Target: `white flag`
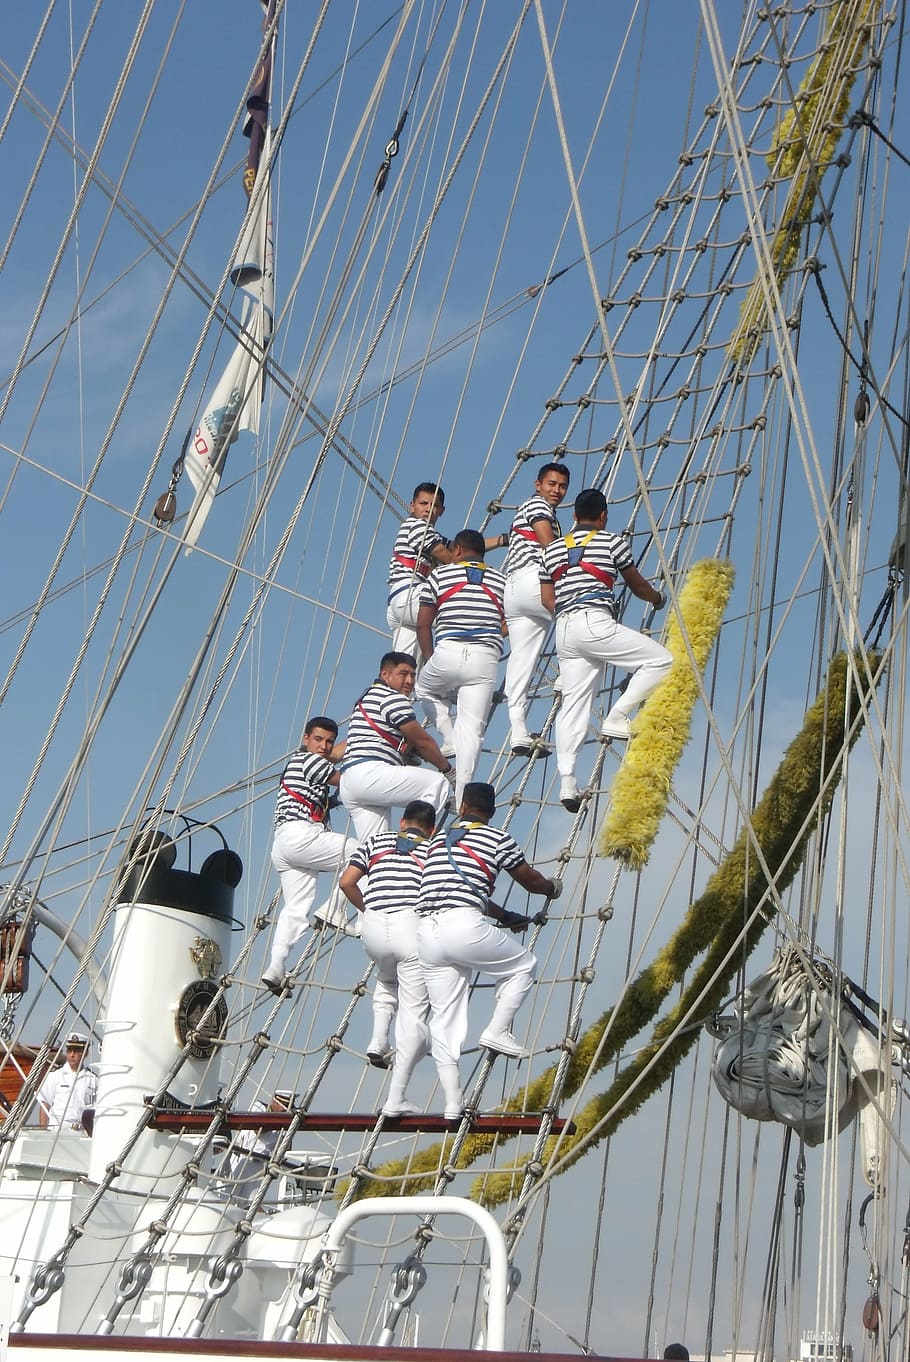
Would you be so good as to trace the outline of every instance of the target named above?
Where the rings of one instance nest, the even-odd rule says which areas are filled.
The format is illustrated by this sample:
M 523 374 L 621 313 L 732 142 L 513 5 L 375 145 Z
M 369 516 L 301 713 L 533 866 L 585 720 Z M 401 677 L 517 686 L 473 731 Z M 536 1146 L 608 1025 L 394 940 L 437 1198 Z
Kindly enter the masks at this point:
M 256 210 L 249 217 L 231 272 L 232 282 L 246 293 L 240 338 L 196 430 L 188 437 L 183 455 L 185 471 L 196 493 L 183 534 L 188 553 L 196 543 L 216 495 L 229 448 L 241 429 L 258 435 L 260 411 L 264 393 L 265 357 L 272 331 L 274 302 L 274 272 L 270 202 L 270 133 L 268 129 L 262 166 L 266 185 Z

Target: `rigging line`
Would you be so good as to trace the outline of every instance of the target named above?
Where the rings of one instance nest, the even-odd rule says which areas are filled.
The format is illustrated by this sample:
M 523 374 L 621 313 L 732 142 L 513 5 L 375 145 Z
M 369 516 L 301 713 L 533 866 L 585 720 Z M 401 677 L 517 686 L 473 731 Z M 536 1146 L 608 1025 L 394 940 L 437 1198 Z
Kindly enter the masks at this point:
M 128 545 L 132 531 L 129 527 L 123 537 L 85 637 L 81 642 L 76 659 L 57 706 L 52 723 L 52 730 L 42 744 L 38 759 L 0 852 L 0 863 L 6 856 L 56 728 L 85 656 Z M 99 468 L 110 444 L 177 277 L 173 273 L 156 308 L 155 313 L 99 451 L 95 467 Z M 64 788 L 59 788 L 32 844 L 35 850 L 54 820 L 56 810 L 71 800 L 75 792 L 75 779 L 87 757 L 90 742 L 103 716 L 104 710 L 87 726 L 67 777 L 72 784 L 68 795 L 64 798 Z M 162 451 L 169 425 L 148 470 L 135 507 L 135 515 L 144 502 Z M 228 145 L 233 136 L 235 118 L 222 146 L 209 180 L 210 186 L 226 154 Z M 189 229 L 181 253 L 181 260 L 188 250 L 201 214 L 201 207 Z M 7 692 L 12 676 L 0 691 L 0 705 Z M 45 592 L 51 588 L 52 580 L 45 583 Z M 171 426 L 177 408 L 173 408 L 170 419 Z M 24 649 L 24 644 L 17 655 L 16 665 Z M 119 680 L 121 672 L 115 679 L 114 690 Z M 277 0 L 279 9 L 284 0 Z M 113 696 L 111 691 L 106 704 Z
M 876 123 L 873 115 L 861 107 L 856 110 L 851 117 L 849 126 L 853 128 L 866 127 L 876 135 L 900 161 L 910 168 L 910 160 L 895 144 Z
M 44 605 L 57 601 L 89 579 L 111 567 L 116 559 L 115 555 L 103 560 L 70 581 L 50 592 L 41 603 L 23 607 L 17 614 L 0 621 L 0 635 L 19 624 L 33 612 L 42 609 Z M 87 500 L 100 505 L 129 520 L 132 527 L 144 527 L 144 538 L 131 544 L 123 558 L 139 552 L 151 541 L 160 538 L 174 538 L 173 533 L 151 523 L 135 511 L 131 512 L 93 493 L 87 493 Z M 348 621 L 378 635 L 385 635 L 387 630 L 366 619 L 361 619 L 349 612 L 285 584 L 272 581 L 271 589 Z M 84 491 L 78 484 L 60 474 L 55 470 L 31 458 L 20 456 L 8 446 L 0 442 L 0 448 L 21 459 L 23 463 L 45 474 L 51 479 L 78 492 Z M 233 561 L 206 548 L 195 550 L 222 566 L 233 566 Z M 236 569 L 240 576 L 257 583 L 266 579 L 253 569 L 241 566 Z M 175 543 L 182 544 L 182 540 L 175 539 Z
M 815 282 L 824 309 L 832 329 L 845 357 L 863 379 L 867 381 L 875 394 L 878 404 L 889 411 L 905 430 L 910 429 L 910 421 L 886 398 L 866 366 L 866 361 L 858 361 L 854 356 L 846 339 L 833 316 L 830 301 L 821 278 L 820 271 L 817 265 L 810 272 Z
M 25 64 L 16 84 L 9 106 L 0 128 L 0 145 L 3 140 L 19 101 L 24 90 L 27 94 L 26 84 L 33 64 L 43 40 L 57 0 L 48 0 L 47 7 Z
M 24 216 L 26 208 L 36 184 L 53 138 L 53 131 L 49 129 L 42 147 L 35 161 L 29 181 L 16 213 L 5 244 L 0 254 L 0 273 L 3 269 Z M 96 0 L 95 6 L 90 16 L 77 57 L 68 74 L 57 106 L 52 118 L 52 127 L 56 127 L 60 121 L 79 67 L 101 10 L 102 0 Z

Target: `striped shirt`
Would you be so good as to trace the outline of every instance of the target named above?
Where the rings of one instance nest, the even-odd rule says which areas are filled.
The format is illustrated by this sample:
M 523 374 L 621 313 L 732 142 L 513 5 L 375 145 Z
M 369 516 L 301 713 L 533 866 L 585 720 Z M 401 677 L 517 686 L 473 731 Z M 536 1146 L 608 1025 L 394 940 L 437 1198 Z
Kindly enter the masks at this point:
M 556 615 L 592 606 L 606 609 L 615 615 L 616 605 L 612 587 L 618 573 L 635 565 L 628 544 L 624 539 L 605 530 L 598 531 L 574 530 L 571 534 L 556 540 L 544 549 L 540 580 L 554 584 Z
M 505 571 L 507 575 L 528 567 L 540 567 L 542 550 L 534 532 L 534 526 L 544 520 L 551 525 L 555 537 L 559 538 L 562 532 L 553 507 L 540 494 L 536 494 L 518 507 L 510 529 L 508 551 L 505 563 Z
M 356 849 L 348 864 L 366 873 L 366 881 L 360 886 L 366 909 L 385 913 L 415 908 L 429 842 L 424 835 L 411 829 L 402 832 L 382 831 L 371 836 Z
M 452 828 L 436 833 L 429 844 L 418 903 L 418 912 L 428 912 L 453 907 L 486 908 L 499 870 L 513 870 L 525 862 L 524 852 L 509 834 L 489 825 L 460 820 Z
M 344 759 L 341 769 L 366 760 L 373 760 L 395 765 L 403 765 L 403 755 L 407 745 L 400 732 L 400 725 L 417 719 L 408 698 L 381 681 L 376 681 L 356 703 L 350 719 Z
M 436 565 L 432 554 L 433 549 L 440 546 L 450 548 L 449 541 L 442 536 L 427 522 L 411 515 L 402 523 L 395 540 L 389 568 L 389 599 L 419 583 L 428 576 Z
M 437 607 L 433 628 L 436 643 L 449 640 L 479 644 L 492 648 L 501 653 L 503 645 L 502 625 L 504 620 L 503 600 L 506 580 L 501 572 L 482 563 L 462 561 L 437 567 L 421 589 L 420 605 L 428 604 Z
M 274 822 L 276 828 L 287 822 L 302 820 L 320 824 L 326 820 L 326 811 L 329 795 L 329 782 L 336 769 L 334 765 L 324 757 L 301 748 L 291 755 L 281 777 Z

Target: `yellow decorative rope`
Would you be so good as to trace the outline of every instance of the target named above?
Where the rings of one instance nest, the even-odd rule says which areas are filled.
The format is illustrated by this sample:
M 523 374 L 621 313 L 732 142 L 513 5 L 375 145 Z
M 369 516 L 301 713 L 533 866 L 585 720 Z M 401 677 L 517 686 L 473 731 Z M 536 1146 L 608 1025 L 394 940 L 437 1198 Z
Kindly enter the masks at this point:
M 867 46 L 882 0 L 841 0 L 830 9 L 819 53 L 802 82 L 790 109 L 780 124 L 766 160 L 776 179 L 792 180 L 780 218 L 780 223 L 770 243 L 769 253 L 778 285 L 797 259 L 802 229 L 810 220 L 824 173 L 832 161 L 845 124 L 846 116 L 863 49 Z M 731 359 L 745 363 L 751 358 L 767 325 L 766 301 L 759 279 L 754 280 L 741 307 L 740 319 L 728 348 Z
M 726 561 L 706 560 L 692 566 L 678 598 L 678 608 L 669 619 L 666 644 L 674 659 L 667 677 L 649 696 L 631 725 L 634 738 L 612 783 L 609 808 L 601 831 L 600 854 L 613 857 L 637 870 L 645 865 L 667 806 L 672 778 L 690 734 L 692 712 L 698 697 L 698 688 L 685 643 L 687 639 L 699 672 L 703 672 L 721 625 L 734 580 L 734 567 Z
M 709 951 L 677 1005 L 655 1028 L 650 1044 L 620 1073 L 606 1092 L 592 1099 L 575 1118 L 577 1133 L 560 1144 L 561 1155 L 570 1151 L 618 1101 L 691 1008 L 691 1026 L 673 1040 L 627 1104 L 612 1116 L 585 1150 L 612 1131 L 660 1086 L 698 1036 L 697 1023 L 712 1013 L 727 992 L 730 980 L 774 916 L 770 911 L 756 918 L 730 962 L 721 965 L 753 911 L 763 904 L 771 883 L 778 895 L 788 887 L 801 866 L 808 842 L 832 802 L 842 772 L 842 760 L 863 727 L 862 703 L 880 676 L 880 656 L 859 657 L 849 671 L 845 654 L 832 659 L 824 689 L 806 715 L 803 728 L 791 744 L 753 814 L 750 834 L 745 828 L 669 942 L 633 982 L 616 1008 L 608 1010 L 579 1038 L 559 1097 L 571 1096 L 593 1074 L 612 1061 L 652 1018 L 700 951 Z M 377 1167 L 375 1180 L 365 1181 L 360 1196 L 409 1195 L 430 1188 L 444 1150 L 437 1144 L 399 1161 Z M 541 1109 L 552 1100 L 556 1066 L 551 1066 L 521 1089 L 505 1108 L 509 1113 Z M 471 1191 L 474 1198 L 492 1205 L 511 1196 L 520 1170 L 482 1176 Z M 507 1137 L 475 1134 L 465 1139 L 456 1167 L 468 1167 Z M 755 855 L 753 837 L 760 847 L 772 876 L 770 885 Z

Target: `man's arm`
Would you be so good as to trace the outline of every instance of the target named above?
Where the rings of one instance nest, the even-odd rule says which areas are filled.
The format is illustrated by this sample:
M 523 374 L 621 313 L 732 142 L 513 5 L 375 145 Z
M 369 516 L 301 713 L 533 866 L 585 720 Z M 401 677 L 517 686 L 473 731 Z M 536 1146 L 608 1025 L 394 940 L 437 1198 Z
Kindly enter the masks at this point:
M 635 566 L 620 569 L 625 582 L 634 596 L 652 604 L 657 609 L 662 608 L 665 603 L 664 595 L 654 587 L 639 571 Z
M 399 731 L 408 744 L 419 756 L 445 775 L 452 769 L 450 762 L 442 754 L 437 743 L 415 718 L 399 725 Z
M 555 589 L 552 581 L 542 581 L 540 584 L 540 594 L 543 607 L 551 614 L 555 614 Z
M 360 912 L 365 911 L 365 904 L 358 883 L 365 872 L 357 866 L 348 865 L 342 873 L 339 882 L 339 888 L 351 904 Z
M 454 551 L 445 543 L 439 543 L 429 550 L 429 554 L 437 563 L 442 564 L 450 563 L 454 561 Z
M 531 527 L 539 544 L 543 547 L 545 547 L 552 543 L 556 537 L 556 533 L 552 522 L 549 518 L 542 517 L 533 521 Z
M 422 603 L 419 607 L 416 628 L 419 646 L 424 659 L 428 660 L 432 655 L 434 651 L 432 626 L 436 616 L 436 605 L 431 603 Z
M 518 884 L 529 892 L 542 895 L 549 898 L 554 898 L 558 896 L 561 886 L 558 880 L 547 877 L 542 874 L 527 861 L 523 861 L 507 871 Z
M 509 543 L 509 535 L 507 531 L 499 534 L 491 536 L 484 537 L 484 544 L 485 550 L 489 550 L 503 548 L 507 548 Z

